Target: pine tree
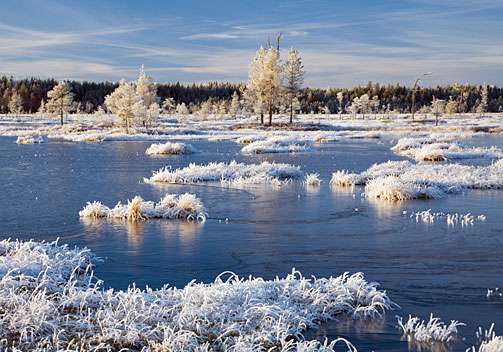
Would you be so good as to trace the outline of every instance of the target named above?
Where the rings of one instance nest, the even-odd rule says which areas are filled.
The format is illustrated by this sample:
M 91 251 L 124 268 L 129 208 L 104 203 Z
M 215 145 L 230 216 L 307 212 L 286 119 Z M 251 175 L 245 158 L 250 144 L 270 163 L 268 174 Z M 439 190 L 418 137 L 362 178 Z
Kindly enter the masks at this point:
M 284 87 L 286 99 L 289 108 L 290 118 L 290 123 L 294 122 L 293 121 L 293 114 L 294 110 L 293 107 L 294 99 L 296 99 L 302 85 L 304 81 L 304 69 L 300 55 L 297 49 L 291 48 L 288 53 L 288 57 L 286 62 L 283 68 L 284 82 Z
M 480 103 L 477 105 L 476 110 L 477 113 L 482 114 L 486 113 L 488 109 L 489 103 L 489 99 L 488 86 L 484 84 L 482 87 L 480 91 Z
M 449 98 L 449 100 L 446 104 L 445 111 L 447 114 L 451 115 L 457 112 L 458 110 L 458 103 L 456 100 L 455 101 L 451 95 Z
M 60 124 L 63 125 L 63 118 L 64 114 L 68 113 L 72 107 L 73 101 L 73 96 L 67 83 L 58 83 L 52 90 L 47 93 L 48 100 L 45 106 L 47 112 L 52 113 L 58 114 L 60 117 Z
M 121 80 L 117 89 L 105 98 L 105 103 L 107 107 L 112 113 L 116 115 L 119 120 L 119 124 L 126 128 L 126 134 L 129 134 L 131 126 L 139 105 L 143 105 L 141 98 L 137 95 L 134 83 Z
M 167 97 L 164 101 L 162 105 L 162 108 L 165 112 L 169 114 L 174 112 L 173 111 L 176 109 L 176 103 L 174 99 L 170 97 Z
M 184 117 L 184 116 L 189 114 L 189 111 L 185 103 L 183 101 L 182 103 L 177 105 L 176 112 L 180 117 Z
M 238 91 L 234 91 L 231 101 L 229 109 L 229 113 L 234 117 L 237 115 L 240 109 L 240 98 L 238 93 L 236 92 Z

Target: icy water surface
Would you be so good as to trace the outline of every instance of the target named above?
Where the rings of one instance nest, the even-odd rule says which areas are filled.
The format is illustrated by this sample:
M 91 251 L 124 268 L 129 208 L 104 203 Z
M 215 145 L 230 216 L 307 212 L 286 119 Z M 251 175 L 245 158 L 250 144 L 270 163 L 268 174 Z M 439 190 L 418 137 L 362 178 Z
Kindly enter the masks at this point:
M 383 324 L 347 323 L 331 323 L 314 332 L 313 336 L 346 337 L 362 351 L 407 351 L 407 342 L 401 342 L 394 315 L 415 315 L 427 318 L 430 312 L 446 321 L 453 319 L 467 323 L 460 331 L 466 339 L 453 347 L 452 351 L 463 351 L 473 343 L 475 328 L 496 322 L 496 332 L 503 333 L 503 301 L 486 300 L 486 288 L 503 287 L 503 191 L 473 191 L 439 200 L 410 202 L 398 204 L 365 200 L 360 195 L 362 188 L 332 190 L 327 182 L 335 169 L 363 170 L 376 162 L 404 159 L 390 152 L 388 143 L 359 140 L 322 145 L 309 153 L 245 156 L 239 154 L 240 146 L 232 142 L 191 142 L 202 153 L 180 156 L 150 157 L 143 153 L 150 143 L 136 142 L 111 142 L 99 144 L 51 143 L 36 145 L 15 145 L 15 138 L 0 136 L 0 234 L 2 238 L 49 240 L 60 238 L 63 243 L 88 247 L 105 260 L 96 267 L 96 273 L 109 287 L 124 288 L 133 281 L 139 286 L 159 287 L 166 283 L 181 287 L 191 280 L 210 281 L 223 271 L 230 270 L 240 275 L 257 275 L 266 278 L 286 275 L 294 267 L 305 275 L 326 276 L 362 271 L 370 281 L 378 281 L 401 308 L 389 313 Z M 318 172 L 324 181 L 319 189 L 308 189 L 299 183 L 277 190 L 265 186 L 242 189 L 224 188 L 217 184 L 192 186 L 143 184 L 141 180 L 162 166 L 182 167 L 191 162 L 229 161 L 234 160 L 249 162 L 271 160 L 299 165 L 305 172 Z M 84 222 L 77 215 L 87 201 L 98 200 L 109 206 L 137 195 L 157 202 L 165 193 L 194 192 L 204 201 L 210 218 L 203 224 L 155 220 L 134 225 L 102 221 Z M 432 224 L 417 223 L 408 214 L 430 208 L 434 211 L 485 214 L 488 220 L 466 227 L 448 227 L 443 218 Z M 503 145 L 502 138 L 477 138 L 470 140 L 473 145 Z

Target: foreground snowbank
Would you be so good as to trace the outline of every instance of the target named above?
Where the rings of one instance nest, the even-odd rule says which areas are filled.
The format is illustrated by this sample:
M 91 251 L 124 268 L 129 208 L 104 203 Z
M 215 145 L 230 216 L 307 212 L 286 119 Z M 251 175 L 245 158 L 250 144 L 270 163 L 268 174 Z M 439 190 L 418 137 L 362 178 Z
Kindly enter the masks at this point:
M 104 218 L 121 219 L 131 221 L 135 221 L 144 220 L 152 218 L 173 219 L 182 219 L 191 221 L 196 220 L 202 222 L 206 220 L 207 214 L 202 202 L 193 194 L 186 193 L 181 195 L 167 194 L 157 203 L 150 201 L 144 201 L 141 197 L 137 196 L 130 201 L 128 200 L 127 204 L 118 203 L 114 208 L 110 208 L 97 201 L 87 203 L 83 210 L 79 212 L 79 216 L 85 218 Z
M 211 182 L 220 182 L 224 184 L 278 184 L 302 177 L 303 174 L 299 167 L 288 164 L 264 162 L 260 164 L 246 164 L 233 161 L 229 163 L 217 163 L 213 162 L 205 165 L 190 164 L 184 168 L 172 170 L 166 167 L 154 172 L 150 178 L 145 178 L 144 181 L 148 183 L 153 183 L 158 182 L 183 184 L 188 183 Z
M 166 154 L 170 155 L 189 154 L 196 152 L 195 148 L 189 144 L 177 142 L 167 142 L 165 143 L 155 143 L 151 145 L 146 151 L 146 155 L 162 155 Z
M 17 242 L 0 241 L 0 329 L 2 349 L 59 351 L 68 350 L 91 350 L 196 351 L 333 351 L 336 342 L 347 343 L 343 339 L 328 343 L 304 340 L 303 333 L 307 328 L 314 328 L 324 321 L 345 317 L 374 319 L 382 317 L 393 305 L 385 292 L 377 289 L 378 284 L 367 282 L 362 273 L 317 279 L 307 279 L 295 270 L 289 275 L 269 281 L 261 278 L 240 278 L 229 272 L 221 274 L 213 283 L 205 284 L 192 281 L 182 289 L 166 286 L 158 290 L 149 289 L 143 290 L 132 286 L 125 291 L 105 290 L 99 281 L 93 280 L 89 269 L 94 257 L 86 250 L 72 249 L 55 243 Z M 357 351 L 349 343 L 344 347 L 351 351 Z

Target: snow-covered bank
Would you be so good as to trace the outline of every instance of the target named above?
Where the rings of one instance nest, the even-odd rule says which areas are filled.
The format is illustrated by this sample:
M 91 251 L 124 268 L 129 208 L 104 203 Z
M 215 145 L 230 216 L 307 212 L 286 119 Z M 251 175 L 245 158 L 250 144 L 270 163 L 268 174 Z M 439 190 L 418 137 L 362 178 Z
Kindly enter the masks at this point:
M 291 137 L 271 137 L 264 140 L 258 140 L 250 143 L 242 148 L 242 153 L 247 154 L 281 153 L 301 152 L 309 150 L 311 146 L 311 141 L 304 139 L 298 138 L 293 136 Z
M 196 152 L 196 150 L 191 144 L 167 142 L 165 143 L 155 143 L 151 145 L 146 151 L 146 155 L 169 155 L 190 154 Z
M 186 193 L 181 195 L 171 194 L 167 194 L 157 203 L 150 201 L 144 201 L 141 197 L 137 196 L 130 201 L 128 199 L 127 204 L 118 203 L 114 208 L 110 208 L 97 201 L 87 203 L 83 210 L 79 212 L 79 216 L 85 218 L 102 218 L 121 219 L 131 221 L 139 221 L 153 218 L 172 219 L 182 219 L 190 221 L 198 221 L 203 222 L 206 220 L 207 214 L 202 202 L 193 194 Z
M 2 339 L 0 346 L 4 349 L 59 351 L 74 350 L 90 350 L 199 351 L 256 351 L 260 350 L 291 351 L 333 351 L 336 342 L 347 344 L 343 339 L 324 343 L 304 340 L 303 333 L 307 328 L 315 328 L 324 321 L 347 317 L 358 319 L 379 319 L 394 305 L 384 291 L 378 290 L 378 284 L 367 282 L 361 273 L 316 279 L 307 279 L 295 270 L 284 278 L 269 280 L 254 277 L 240 278 L 229 272 L 223 273 L 211 284 L 191 282 L 183 288 L 165 287 L 155 290 L 149 288 L 142 290 L 133 285 L 127 291 L 105 290 L 99 281 L 93 280 L 89 267 L 94 257 L 86 250 L 71 249 L 52 243 L 1 241 L 0 246 L 0 332 Z M 344 347 L 351 351 L 357 351 L 349 344 Z
M 246 164 L 233 161 L 229 163 L 211 163 L 204 165 L 191 164 L 184 168 L 173 170 L 167 167 L 161 169 L 157 171 L 149 178 L 143 180 L 148 183 L 153 183 L 158 182 L 183 184 L 188 183 L 211 182 L 220 182 L 224 184 L 276 184 L 299 178 L 303 176 L 303 174 L 299 167 L 288 164 L 264 162 L 260 164 Z

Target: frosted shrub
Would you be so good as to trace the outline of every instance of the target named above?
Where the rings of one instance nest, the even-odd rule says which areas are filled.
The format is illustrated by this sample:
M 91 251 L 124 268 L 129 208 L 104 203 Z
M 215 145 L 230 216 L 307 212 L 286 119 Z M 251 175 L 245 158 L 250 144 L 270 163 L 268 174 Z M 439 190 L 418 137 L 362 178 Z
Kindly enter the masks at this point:
M 452 342 L 457 338 L 459 326 L 463 326 L 466 324 L 453 320 L 448 325 L 437 318 L 433 317 L 432 313 L 428 322 L 426 322 L 417 317 L 409 316 L 408 320 L 404 323 L 401 317 L 398 318 L 398 327 L 402 332 L 404 336 L 409 340 L 413 340 L 417 342 L 431 344 L 436 343 L 448 343 Z
M 173 155 L 182 154 L 190 154 L 196 152 L 195 148 L 192 147 L 192 145 L 183 143 L 176 143 L 169 142 L 165 143 L 158 143 L 160 144 L 155 143 L 150 146 L 146 151 L 146 155 L 156 155 L 169 154 Z
M 119 202 L 114 208 L 109 208 L 98 202 L 88 202 L 82 211 L 79 212 L 79 216 L 83 218 L 106 218 L 127 220 L 134 222 L 154 218 L 195 220 L 202 222 L 206 220 L 207 214 L 202 202 L 193 194 L 186 193 L 181 195 L 169 194 L 166 195 L 157 203 L 149 201 L 145 201 L 139 196 L 135 197 L 125 205 Z
M 466 352 L 499 352 L 503 351 L 503 336 L 496 336 L 494 329 L 494 322 L 489 329 L 482 331 L 481 326 L 476 333 L 477 338 L 480 344 L 477 350 L 476 346 L 466 350 Z
M 87 250 L 69 249 L 56 243 L 19 242 L 1 241 L 0 246 L 0 332 L 2 338 L 0 345 L 1 350 L 47 351 L 85 350 L 202 351 L 318 351 L 333 352 L 338 342 L 352 352 L 357 350 L 347 341 L 340 338 L 330 342 L 306 341 L 303 336 L 306 329 L 315 328 L 324 321 L 348 317 L 359 319 L 379 319 L 394 305 L 383 291 L 377 290 L 377 284 L 367 282 L 362 273 L 317 279 L 307 279 L 295 270 L 289 275 L 269 281 L 255 277 L 241 278 L 229 272 L 221 274 L 211 283 L 205 284 L 192 281 L 183 288 L 165 286 L 158 290 L 137 288 L 133 285 L 124 291 L 103 288 L 101 282 L 93 279 L 88 269 L 93 257 Z
M 204 165 L 191 164 L 184 168 L 173 170 L 166 168 L 161 169 L 156 172 L 149 178 L 144 179 L 145 182 L 150 183 L 160 182 L 184 184 L 189 183 L 212 182 L 220 182 L 224 184 L 273 184 L 300 178 L 303 174 L 299 167 L 287 164 L 264 162 L 260 164 L 245 164 L 232 161 L 229 163 L 211 163 Z

